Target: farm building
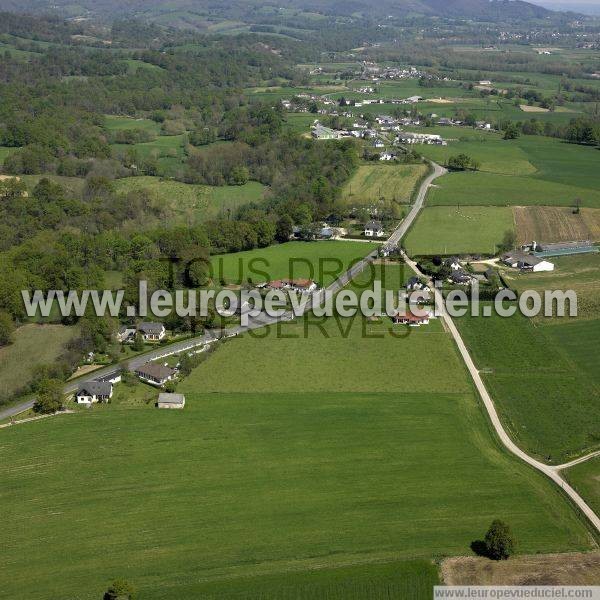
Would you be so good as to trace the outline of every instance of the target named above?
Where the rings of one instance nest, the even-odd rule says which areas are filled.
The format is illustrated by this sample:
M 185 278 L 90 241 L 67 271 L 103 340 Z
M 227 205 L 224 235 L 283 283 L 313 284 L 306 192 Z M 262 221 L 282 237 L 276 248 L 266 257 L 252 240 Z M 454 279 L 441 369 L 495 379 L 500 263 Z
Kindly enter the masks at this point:
M 135 374 L 142 380 L 152 385 L 162 386 L 174 377 L 176 372 L 175 369 L 166 366 L 153 363 L 146 363 L 135 370 Z
M 82 384 L 76 393 L 76 402 L 79 404 L 86 404 L 90 405 L 93 403 L 106 402 L 113 396 L 113 384 L 109 381 L 89 381 Z
M 313 137 L 317 139 L 323 140 L 338 139 L 341 137 L 339 132 L 332 129 L 324 126 L 318 123 L 314 127 L 312 133 Z
M 600 250 L 590 241 L 576 241 L 574 242 L 552 243 L 544 243 L 538 244 L 535 242 L 531 243 L 536 246 L 533 250 L 536 256 L 541 258 L 579 254 L 596 253 Z
M 513 268 L 517 268 L 524 271 L 541 272 L 554 270 L 554 264 L 539 257 L 531 254 L 527 254 L 521 251 L 514 251 L 502 255 L 501 259 L 503 263 Z
M 381 237 L 385 236 L 382 224 L 380 221 L 370 221 L 365 225 L 364 232 L 365 237 Z
M 185 405 L 185 397 L 183 394 L 171 393 L 160 393 L 158 399 L 157 403 L 157 407 L 163 409 L 183 409 Z

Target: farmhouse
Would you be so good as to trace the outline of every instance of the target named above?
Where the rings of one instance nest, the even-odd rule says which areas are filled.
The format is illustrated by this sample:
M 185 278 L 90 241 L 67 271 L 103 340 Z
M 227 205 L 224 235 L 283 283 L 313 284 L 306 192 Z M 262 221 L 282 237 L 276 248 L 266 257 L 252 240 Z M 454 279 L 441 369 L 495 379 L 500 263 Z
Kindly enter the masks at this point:
M 183 409 L 185 405 L 185 397 L 183 394 L 171 393 L 160 393 L 158 399 L 157 403 L 157 407 L 163 409 Z
M 395 159 L 396 155 L 389 152 L 382 152 L 379 157 L 380 162 L 381 161 L 390 161 Z
M 146 363 L 135 370 L 135 374 L 142 380 L 152 385 L 162 386 L 175 377 L 176 370 L 166 366 L 153 363 Z
M 536 256 L 519 251 L 514 251 L 502 255 L 501 259 L 503 263 L 513 268 L 517 268 L 524 271 L 541 272 L 554 270 L 554 264 Z
M 76 393 L 76 402 L 79 404 L 86 404 L 90 405 L 93 403 L 106 402 L 113 396 L 113 384 L 109 381 L 89 381 L 82 384 Z
M 162 323 L 147 322 L 143 322 L 138 325 L 137 329 L 138 331 L 146 341 L 159 341 L 163 339 L 166 335 L 166 329 Z

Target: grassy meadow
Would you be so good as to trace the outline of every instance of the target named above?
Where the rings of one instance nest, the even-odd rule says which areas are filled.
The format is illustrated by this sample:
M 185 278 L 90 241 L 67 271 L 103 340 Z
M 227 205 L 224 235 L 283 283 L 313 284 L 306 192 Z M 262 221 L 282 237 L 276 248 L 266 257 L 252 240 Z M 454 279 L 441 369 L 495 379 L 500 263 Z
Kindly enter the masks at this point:
M 315 242 L 290 242 L 259 249 L 229 254 L 216 255 L 211 258 L 213 280 L 218 283 L 222 280 L 229 284 L 243 284 L 250 278 L 253 284 L 283 278 L 309 278 L 315 280 L 320 286 L 327 286 L 352 265 L 378 247 L 377 243 L 369 243 L 331 240 Z
M 59 325 L 48 325 L 26 324 L 16 330 L 14 344 L 0 348 L 0 399 L 4 399 L 21 390 L 30 382 L 36 366 L 52 363 L 61 353 L 67 343 L 76 335 L 76 328 Z
M 596 149 L 563 142 L 555 139 L 538 136 L 523 136 L 517 140 L 508 141 L 493 133 L 477 134 L 482 141 L 473 141 L 474 132 L 464 141 L 450 141 L 447 147 L 423 146 L 423 154 L 443 164 L 449 157 L 463 152 L 481 162 L 480 171 L 452 173 L 438 180 L 428 199 L 428 205 L 473 205 L 524 206 L 529 205 L 572 206 L 575 199 L 580 198 L 583 207 L 600 207 L 600 194 L 597 175 L 598 153 Z M 464 135 L 461 131 L 447 127 L 445 136 Z
M 563 473 L 568 481 L 594 510 L 598 514 L 600 511 L 600 456 L 565 470 Z
M 395 337 L 386 334 L 390 322 L 365 324 L 344 322 L 348 338 L 343 338 L 334 319 L 323 325 L 329 337 L 312 326 L 305 340 L 302 324 L 288 324 L 277 338 L 272 329 L 265 339 L 248 336 L 227 341 L 178 386 L 187 399 L 184 411 L 165 411 L 118 403 L 4 430 L 4 459 L 0 465 L 0 508 L 4 515 L 4 553 L 11 558 L 0 565 L 5 594 L 43 600 L 49 597 L 96 599 L 115 576 L 132 581 L 145 599 L 216 597 L 281 598 L 429 598 L 436 575 L 429 563 L 400 561 L 469 553 L 470 544 L 482 536 L 492 519 L 500 517 L 511 523 L 523 553 L 585 550 L 591 547 L 587 529 L 549 481 L 505 454 L 495 442 L 452 342 L 439 323 Z
M 352 206 L 371 205 L 383 199 L 405 204 L 410 203 L 413 192 L 419 181 L 427 173 L 427 166 L 422 164 L 418 165 L 393 165 L 371 164 L 369 165 L 361 165 L 342 190 L 342 199 Z
M 555 265 L 555 270 L 551 272 L 533 273 L 523 273 L 510 269 L 503 269 L 503 277 L 507 284 L 518 293 L 528 290 L 536 290 L 541 293 L 547 290 L 573 290 L 577 293 L 578 303 L 578 314 L 585 317 L 591 317 L 600 316 L 600 254 L 582 254 L 569 256 L 554 257 L 550 259 Z
M 423 209 L 404 241 L 404 245 L 410 255 L 453 254 L 479 253 L 484 254 L 495 254 L 506 232 L 514 230 L 514 221 L 510 208 L 490 206 L 431 206 Z
M 147 190 L 155 197 L 157 202 L 167 207 L 174 218 L 184 223 L 195 223 L 220 216 L 227 216 L 228 211 L 234 211 L 244 204 L 262 199 L 266 188 L 258 182 L 249 182 L 240 186 L 224 186 L 220 187 L 190 184 L 148 176 L 142 176 L 119 179 L 115 181 L 117 191 L 125 193 L 134 190 Z
M 560 464 L 589 451 L 597 449 L 600 439 L 600 407 L 597 401 L 600 391 L 600 366 L 596 343 L 600 334 L 600 319 L 564 319 L 532 320 L 517 314 L 509 318 L 503 318 L 497 315 L 487 318 L 466 316 L 455 320 L 477 366 L 483 373 L 483 377 L 507 429 L 522 449 L 551 464 Z

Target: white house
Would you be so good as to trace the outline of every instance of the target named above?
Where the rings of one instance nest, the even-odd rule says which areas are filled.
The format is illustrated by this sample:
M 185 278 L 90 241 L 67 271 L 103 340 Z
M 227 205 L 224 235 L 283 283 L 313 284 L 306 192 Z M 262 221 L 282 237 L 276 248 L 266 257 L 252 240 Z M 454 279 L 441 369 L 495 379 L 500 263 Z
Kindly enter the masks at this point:
M 379 160 L 382 161 L 390 161 L 396 158 L 397 157 L 393 154 L 389 152 L 385 151 L 380 154 Z
M 166 329 L 162 323 L 143 322 L 138 325 L 137 330 L 142 336 L 145 341 L 159 341 L 163 339 L 166 335 Z
M 369 221 L 365 226 L 364 231 L 364 235 L 367 237 L 382 237 L 385 235 L 381 221 Z
M 93 403 L 106 402 L 113 396 L 113 384 L 109 381 L 89 381 L 82 384 L 76 393 L 76 402 L 79 404 L 85 404 L 90 405 Z

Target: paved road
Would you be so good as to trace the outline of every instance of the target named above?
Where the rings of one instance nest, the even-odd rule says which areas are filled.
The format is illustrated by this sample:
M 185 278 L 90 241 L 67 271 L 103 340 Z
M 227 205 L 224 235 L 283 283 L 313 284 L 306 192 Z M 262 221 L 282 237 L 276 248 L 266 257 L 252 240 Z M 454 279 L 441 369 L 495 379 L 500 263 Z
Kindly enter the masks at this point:
M 505 430 L 498 415 L 494 404 L 459 332 L 450 315 L 447 313 L 441 292 L 431 284 L 435 294 L 437 306 L 441 307 L 441 317 L 445 322 L 456 344 L 474 382 L 496 432 L 502 443 L 510 452 L 554 481 L 571 499 L 589 520 L 598 532 L 600 532 L 600 519 L 587 503 L 581 497 L 563 478 L 559 472 L 561 468 L 582 462 L 581 458 L 565 465 L 555 466 L 547 465 L 535 459 L 527 454 L 514 443 Z M 414 262 L 404 255 L 406 262 L 418 276 L 425 277 Z
M 295 317 L 291 312 L 286 312 L 283 316 L 276 318 L 263 314 L 250 318 L 248 326 L 238 326 L 218 332 L 212 332 L 155 349 L 122 362 L 99 369 L 66 384 L 64 390 L 67 395 L 75 392 L 81 382 L 87 379 L 105 378 L 111 375 L 119 373 L 125 368 L 132 370 L 148 362 L 167 357 L 187 351 L 196 350 L 223 337 L 230 337 L 242 334 L 247 331 L 274 324 L 278 321 L 289 321 Z M 413 206 L 407 216 L 392 233 L 386 245 L 397 245 L 408 230 L 420 211 L 431 183 L 438 177 L 446 173 L 445 169 L 435 163 L 431 163 L 434 170 L 422 183 Z M 355 264 L 325 289 L 329 292 L 334 293 L 340 290 L 378 256 L 378 248 Z M 0 421 L 9 418 L 33 407 L 33 399 L 4 409 L 0 411 Z M 325 290 L 323 290 L 305 305 L 304 312 L 309 311 L 314 301 L 318 301 L 324 296 Z
M 420 187 L 417 197 L 408 215 L 401 223 L 397 229 L 393 232 L 388 241 L 388 245 L 397 245 L 405 235 L 410 228 L 421 209 L 429 189 L 434 180 L 447 173 L 447 170 L 437 164 L 432 162 L 433 172 L 425 179 Z

